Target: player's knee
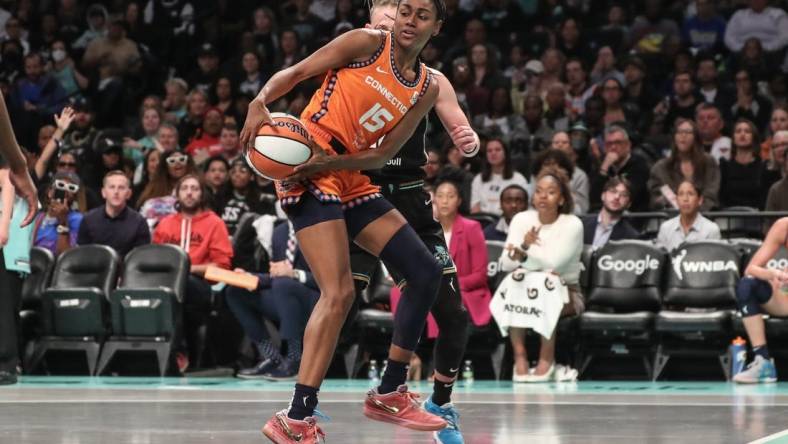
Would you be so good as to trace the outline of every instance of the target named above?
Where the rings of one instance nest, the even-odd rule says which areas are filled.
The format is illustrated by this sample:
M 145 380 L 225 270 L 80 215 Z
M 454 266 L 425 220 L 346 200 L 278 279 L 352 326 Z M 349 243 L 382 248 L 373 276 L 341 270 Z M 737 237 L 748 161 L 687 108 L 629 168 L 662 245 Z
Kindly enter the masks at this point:
M 458 304 L 454 303 L 449 304 L 444 301 L 439 299 L 433 306 L 431 311 L 440 330 L 445 330 L 455 332 L 463 331 L 467 329 L 467 325 L 470 319 L 467 309 L 462 305 L 461 300 Z
M 434 257 L 430 256 L 424 256 L 419 262 L 410 272 L 410 276 L 405 276 L 408 285 L 415 285 L 428 290 L 436 295 L 440 285 L 443 271 L 442 267 Z
M 321 297 L 325 302 L 327 308 L 332 314 L 341 315 L 342 317 L 346 316 L 352 306 L 355 295 L 355 290 L 352 282 L 346 285 L 340 285 L 335 288 L 326 290 L 321 293 Z
M 754 316 L 761 313 L 761 305 L 769 301 L 772 295 L 772 290 L 771 286 L 768 282 L 758 279 L 750 277 L 745 277 L 739 281 L 736 291 L 736 297 L 738 306 L 743 316 Z

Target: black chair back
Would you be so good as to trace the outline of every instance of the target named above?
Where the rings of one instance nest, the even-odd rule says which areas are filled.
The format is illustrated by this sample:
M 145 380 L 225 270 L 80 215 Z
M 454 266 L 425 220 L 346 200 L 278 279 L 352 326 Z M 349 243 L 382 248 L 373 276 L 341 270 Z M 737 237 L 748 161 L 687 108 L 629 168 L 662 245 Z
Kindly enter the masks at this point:
M 486 245 L 488 257 L 487 271 L 488 281 L 488 286 L 492 292 L 495 292 L 498 286 L 505 276 L 506 274 L 499 269 L 501 264 L 500 259 L 504 251 L 505 243 L 501 241 L 487 240 Z
M 183 301 L 190 268 L 190 260 L 188 255 L 181 249 L 174 245 L 166 244 L 152 244 L 137 247 L 126 255 L 121 282 L 119 286 L 120 289 L 143 289 L 168 288 L 173 290 L 179 302 Z
M 30 310 L 39 311 L 41 307 L 41 296 L 46 287 L 49 286 L 55 264 L 55 260 L 54 256 L 50 250 L 38 247 L 32 247 L 30 254 L 30 263 L 31 273 L 24 279 L 21 298 L 23 310 Z
M 106 295 L 113 289 L 117 282 L 119 258 L 116 252 L 108 246 L 100 245 L 86 245 L 73 248 L 64 252 L 58 257 L 54 271 L 50 288 L 59 289 L 67 289 L 77 287 L 96 287 Z
M 42 306 L 44 334 L 49 336 L 68 337 L 104 337 L 108 321 L 107 313 L 107 297 L 117 282 L 119 256 L 112 248 L 102 245 L 87 245 L 73 248 L 62 253 L 57 260 L 53 273 L 51 286 L 46 289 L 42 297 Z
M 465 217 L 469 219 L 474 220 L 480 223 L 483 229 L 490 225 L 497 224 L 500 217 L 496 215 L 488 213 L 473 213 L 463 217 Z
M 742 260 L 741 252 L 733 246 L 722 241 L 702 241 L 682 244 L 671 253 L 671 266 L 666 275 L 666 289 L 663 300 L 666 305 L 683 307 L 702 308 L 735 308 L 735 289 L 740 277 L 740 268 Z
M 176 306 L 183 301 L 190 268 L 189 256 L 181 249 L 173 245 L 152 244 L 137 247 L 126 256 L 121 286 L 110 295 L 109 300 L 111 308 L 113 331 L 116 336 L 167 336 L 174 334 L 176 322 Z
M 656 311 L 660 309 L 660 287 L 662 273 L 667 261 L 665 253 L 650 243 L 636 240 L 610 241 L 594 253 L 591 265 L 590 291 L 588 299 L 589 305 L 603 307 L 617 312 Z
M 233 268 L 238 267 L 251 272 L 267 272 L 268 268 L 269 258 L 268 254 L 257 239 L 257 233 L 253 224 L 260 216 L 259 214 L 250 212 L 243 215 L 239 221 L 232 239 L 232 244 L 234 252 L 233 261 Z

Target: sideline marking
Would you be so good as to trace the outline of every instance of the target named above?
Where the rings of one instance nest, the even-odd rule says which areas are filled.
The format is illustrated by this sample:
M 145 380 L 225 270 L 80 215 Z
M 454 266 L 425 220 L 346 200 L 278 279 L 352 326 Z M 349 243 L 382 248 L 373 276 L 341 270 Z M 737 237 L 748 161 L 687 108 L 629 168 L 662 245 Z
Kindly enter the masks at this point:
M 777 444 L 788 443 L 788 429 L 775 433 L 751 442 L 747 444 L 764 444 L 768 443 L 773 444 Z M 780 438 L 786 438 L 784 439 L 778 439 Z
M 286 403 L 291 402 L 291 396 L 285 399 L 277 400 L 268 399 L 264 400 L 212 399 L 152 399 L 148 400 L 142 399 L 97 399 L 93 400 L 77 399 L 60 399 L 0 400 L 0 405 L 7 404 L 104 404 L 112 403 L 125 404 L 179 404 L 202 403 L 217 404 L 221 403 L 234 404 L 253 404 Z M 728 407 L 742 405 L 736 402 L 704 403 L 670 402 L 633 402 L 624 400 L 603 402 L 599 401 L 543 401 L 535 400 L 531 401 L 499 400 L 470 400 L 457 403 L 463 405 L 568 405 L 591 406 L 652 406 L 656 407 L 669 406 L 710 407 Z M 326 400 L 321 399 L 320 404 L 362 404 L 364 399 L 352 400 Z M 765 404 L 769 407 L 788 407 L 788 401 Z M 788 430 L 781 432 L 788 436 Z

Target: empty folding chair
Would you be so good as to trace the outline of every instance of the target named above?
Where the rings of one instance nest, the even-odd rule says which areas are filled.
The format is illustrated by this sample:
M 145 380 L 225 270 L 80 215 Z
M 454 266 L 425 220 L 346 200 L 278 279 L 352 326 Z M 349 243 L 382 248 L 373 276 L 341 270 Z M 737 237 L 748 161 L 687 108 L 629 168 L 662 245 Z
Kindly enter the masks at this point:
M 346 365 L 350 377 L 354 376 L 360 368 L 360 363 L 355 359 L 368 353 L 374 356 L 387 355 L 388 349 L 394 326 L 390 295 L 391 290 L 394 284 L 384 267 L 378 267 L 366 293 L 368 300 L 364 301 L 356 319 L 357 329 L 359 334 L 357 347 L 354 347 L 354 353 L 346 355 Z M 347 362 L 351 357 L 354 363 Z
M 112 318 L 113 334 L 106 342 L 102 352 L 97 374 L 103 373 L 117 351 L 140 351 L 155 352 L 158 360 L 158 372 L 163 376 L 166 372 L 175 339 L 177 326 L 190 268 L 189 257 L 183 250 L 173 245 L 150 244 L 136 248 L 126 255 L 120 287 L 109 295 L 109 301 Z
M 109 247 L 101 245 L 88 245 L 73 248 L 61 254 L 57 260 L 53 274 L 51 286 L 45 290 L 42 296 L 42 338 L 37 342 L 32 356 L 27 366 L 29 372 L 34 370 L 50 350 L 74 350 L 85 351 L 89 373 L 93 375 L 101 346 L 107 334 L 108 326 L 107 296 L 117 282 L 118 254 Z
M 660 283 L 667 259 L 664 251 L 657 248 L 649 242 L 633 240 L 611 241 L 593 254 L 591 262 L 590 290 L 587 296 L 587 309 L 580 317 L 580 354 L 582 358 L 579 368 L 582 375 L 595 357 L 603 356 L 610 357 L 631 356 L 640 357 L 647 372 L 651 376 L 651 361 L 653 354 L 653 325 L 656 312 L 660 309 L 661 299 Z
M 25 362 L 29 360 L 32 350 L 26 350 L 26 345 L 41 334 L 41 300 L 43 292 L 50 283 L 56 259 L 50 250 L 38 247 L 32 247 L 30 254 L 30 274 L 26 276 L 22 286 L 20 315 L 21 345 L 20 349 L 25 352 Z
M 735 290 L 740 276 L 741 254 L 734 246 L 722 241 L 704 241 L 683 244 L 671 253 L 671 266 L 666 274 L 666 286 L 663 297 L 663 310 L 657 315 L 655 327 L 660 337 L 655 362 L 654 380 L 658 379 L 672 356 L 712 356 L 718 358 L 726 379 L 730 378 L 727 350 L 733 335 L 731 319 L 736 307 Z
M 507 273 L 501 271 L 500 266 L 501 266 L 500 257 L 504 250 L 505 244 L 503 241 L 487 240 L 486 244 L 488 256 L 488 264 L 487 268 L 488 284 L 490 290 L 494 293 L 500 283 L 506 275 Z

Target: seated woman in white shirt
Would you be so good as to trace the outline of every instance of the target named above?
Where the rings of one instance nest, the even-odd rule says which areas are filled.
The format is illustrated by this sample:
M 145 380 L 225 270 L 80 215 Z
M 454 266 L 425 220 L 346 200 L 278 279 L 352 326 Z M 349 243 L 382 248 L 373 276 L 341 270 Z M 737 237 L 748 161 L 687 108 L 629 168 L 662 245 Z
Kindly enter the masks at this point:
M 471 188 L 471 213 L 483 212 L 499 216 L 503 213 L 500 204 L 500 194 L 503 189 L 512 184 L 519 185 L 525 189 L 529 189 L 528 183 L 524 176 L 513 169 L 508 146 L 501 138 L 490 138 L 485 145 L 485 154 L 483 158 L 481 172 L 474 177 Z
M 685 178 L 679 185 L 676 199 L 679 210 L 679 215 L 662 223 L 660 226 L 657 238 L 657 245 L 670 251 L 687 241 L 697 241 L 722 238 L 718 224 L 700 215 L 700 210 L 704 203 L 703 192 L 699 184 Z
M 583 226 L 581 220 L 573 214 L 573 202 L 569 184 L 569 179 L 564 171 L 553 166 L 546 166 L 537 176 L 532 201 L 533 209 L 516 214 L 511 222 L 504 252 L 501 258 L 502 271 L 510 271 L 519 267 L 529 271 L 553 272 L 566 282 L 571 300 L 564 307 L 561 316 L 575 315 L 584 311 L 585 305 L 578 285 L 581 266 L 581 255 L 583 244 Z M 515 361 L 513 382 L 543 382 L 552 380 L 555 369 L 555 354 L 556 334 L 551 338 L 542 338 L 537 367 L 529 375 L 529 364 L 525 346 L 525 329 L 509 328 Z

